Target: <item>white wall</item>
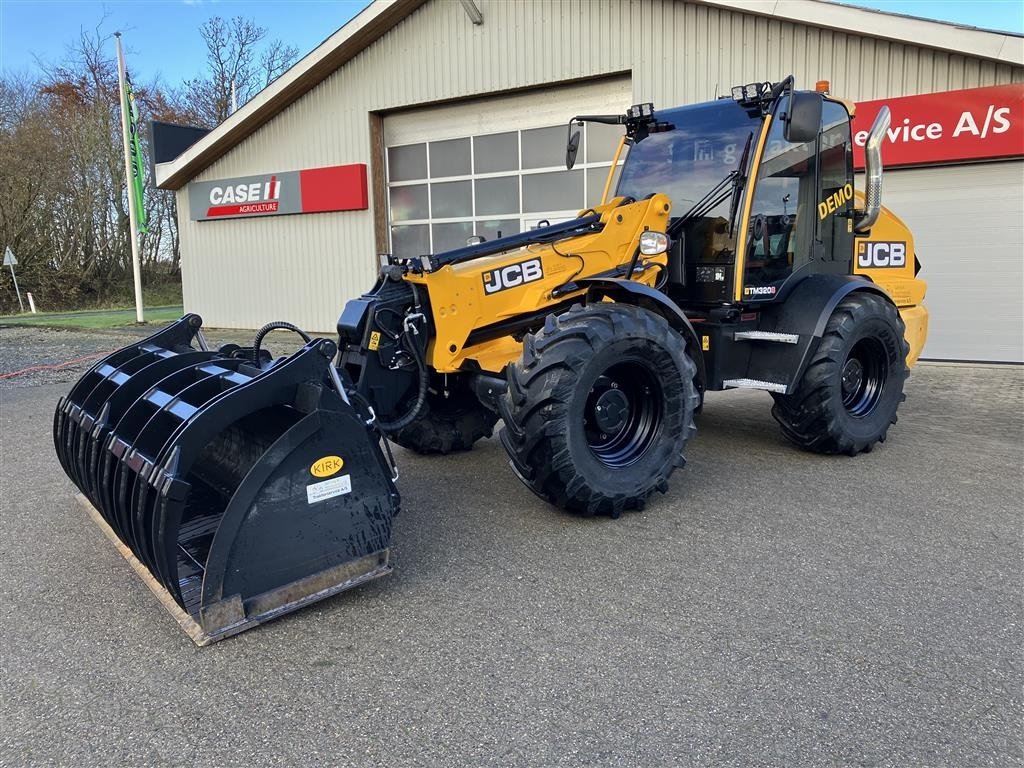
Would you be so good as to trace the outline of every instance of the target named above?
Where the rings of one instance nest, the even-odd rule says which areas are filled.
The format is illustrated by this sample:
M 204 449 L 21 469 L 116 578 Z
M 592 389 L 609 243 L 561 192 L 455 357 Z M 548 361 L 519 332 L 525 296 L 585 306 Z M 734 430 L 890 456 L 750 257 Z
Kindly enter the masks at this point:
M 431 0 L 309 93 L 281 113 L 196 178 L 203 180 L 348 163 L 370 161 L 368 113 L 591 77 L 631 72 L 634 101 L 653 101 L 659 107 L 709 100 L 740 83 L 795 74 L 799 84 L 810 86 L 818 79 L 830 79 L 834 93 L 856 100 L 1024 81 L 1024 69 L 991 62 L 674 0 L 532 0 L 528 2 L 476 0 L 486 20 L 474 27 L 458 1 Z M 254 328 L 271 319 L 287 319 L 314 331 L 330 331 L 345 300 L 371 287 L 376 265 L 372 212 L 346 212 L 209 222 L 188 221 L 187 187 L 178 192 L 185 308 L 202 314 L 210 326 Z M 565 104 L 564 119 L 575 113 L 573 104 Z

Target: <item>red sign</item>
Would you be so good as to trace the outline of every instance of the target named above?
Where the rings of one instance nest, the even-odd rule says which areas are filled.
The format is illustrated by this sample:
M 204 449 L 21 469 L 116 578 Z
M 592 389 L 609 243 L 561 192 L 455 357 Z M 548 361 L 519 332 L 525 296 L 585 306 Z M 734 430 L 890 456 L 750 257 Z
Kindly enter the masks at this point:
M 365 164 L 348 165 L 304 170 L 299 171 L 303 213 L 355 210 L 364 210 L 368 208 L 367 176 Z
M 859 170 L 864 167 L 864 145 L 869 130 L 880 108 L 887 105 L 891 112 L 891 122 L 887 137 L 882 146 L 883 164 L 887 167 L 1024 156 L 1024 84 L 1014 84 L 861 102 L 857 103 L 857 114 L 852 125 L 854 141 L 854 164 Z
M 192 220 L 202 220 L 335 211 L 364 210 L 368 208 L 367 174 L 365 164 L 354 164 L 202 182 L 194 182 L 189 185 L 189 201 Z

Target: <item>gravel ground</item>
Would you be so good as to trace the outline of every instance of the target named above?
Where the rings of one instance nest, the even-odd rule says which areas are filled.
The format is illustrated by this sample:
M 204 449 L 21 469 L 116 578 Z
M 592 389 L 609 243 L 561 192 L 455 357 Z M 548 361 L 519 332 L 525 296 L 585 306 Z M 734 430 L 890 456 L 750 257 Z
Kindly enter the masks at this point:
M 430 459 L 398 450 L 404 511 L 396 522 L 392 575 L 206 649 L 195 649 L 74 501 L 74 489 L 55 464 L 50 438 L 51 408 L 68 384 L 20 386 L 0 392 L 0 766 L 869 766 L 1019 767 L 1024 759 L 1024 656 L 1022 451 L 1024 368 L 923 365 L 915 369 L 898 425 L 882 448 L 858 458 L 812 456 L 793 450 L 779 435 L 762 392 L 713 393 L 709 398 L 686 466 L 647 510 L 613 521 L 576 519 L 542 504 L 514 478 L 497 439 L 484 441 L 471 454 Z M 53 336 L 54 359 L 114 340 L 74 341 Z M 18 352 L 31 361 L 51 352 Z
M 41 327 L 0 326 L 0 390 L 76 381 L 78 377 L 105 354 L 154 333 L 154 327 L 126 327 L 108 330 L 76 329 L 60 329 Z M 246 345 L 252 344 L 253 332 L 221 329 L 203 329 L 210 347 L 230 342 Z M 288 348 L 292 336 L 278 331 L 269 338 L 267 348 L 279 355 Z M 60 366 L 59 368 L 45 367 L 40 370 L 30 370 L 16 376 L 4 378 L 5 374 L 17 372 L 35 366 Z

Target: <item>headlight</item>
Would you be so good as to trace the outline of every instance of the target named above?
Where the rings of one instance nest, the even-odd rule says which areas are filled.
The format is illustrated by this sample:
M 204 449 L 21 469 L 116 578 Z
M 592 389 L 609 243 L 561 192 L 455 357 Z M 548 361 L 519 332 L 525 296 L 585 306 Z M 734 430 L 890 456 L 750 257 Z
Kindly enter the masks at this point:
M 669 244 L 668 238 L 664 233 L 652 231 L 644 231 L 640 237 L 640 250 L 643 255 L 650 256 L 656 255 L 664 253 L 668 250 Z

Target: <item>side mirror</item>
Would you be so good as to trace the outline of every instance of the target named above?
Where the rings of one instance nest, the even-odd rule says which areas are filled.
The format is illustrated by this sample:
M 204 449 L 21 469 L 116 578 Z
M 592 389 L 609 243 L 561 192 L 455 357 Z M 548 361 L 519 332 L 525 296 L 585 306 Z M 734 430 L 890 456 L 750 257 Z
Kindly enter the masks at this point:
M 567 145 L 566 156 L 566 166 L 567 170 L 572 169 L 575 163 L 579 147 L 580 139 L 580 130 L 572 131 L 570 123 L 570 134 Z
M 784 137 L 787 142 L 794 143 L 803 143 L 815 140 L 820 130 L 822 113 L 822 98 L 818 93 L 810 92 L 791 92 L 785 118 Z

